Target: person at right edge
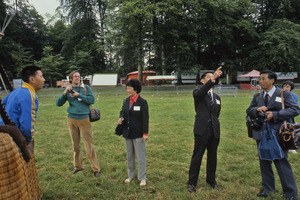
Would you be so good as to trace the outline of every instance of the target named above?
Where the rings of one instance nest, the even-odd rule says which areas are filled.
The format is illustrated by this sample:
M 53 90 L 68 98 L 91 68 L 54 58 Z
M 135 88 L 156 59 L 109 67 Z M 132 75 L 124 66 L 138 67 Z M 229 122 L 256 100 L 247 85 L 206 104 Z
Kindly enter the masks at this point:
M 283 93 L 285 109 L 282 109 L 281 96 L 280 89 L 275 87 L 274 84 L 277 79 L 277 75 L 273 72 L 269 70 L 265 70 L 260 72 L 260 76 L 259 83 L 263 91 L 253 97 L 252 101 L 249 107 L 246 111 L 248 116 L 255 118 L 259 117 L 259 113 L 264 113 L 266 118 L 265 121 L 268 121 L 272 129 L 276 130 L 276 134 L 279 144 L 281 143 L 279 135 L 279 129 L 283 122 L 283 121 L 297 116 L 300 112 L 299 108 L 297 104 L 292 97 L 291 93 L 284 91 Z M 262 178 L 262 190 L 255 196 L 260 197 L 266 197 L 270 194 L 275 192 L 275 181 L 272 166 L 272 162 L 274 162 L 276 168 L 280 179 L 284 195 L 286 199 L 291 200 L 296 200 L 298 196 L 298 191 L 296 183 L 292 169 L 290 164 L 288 160 L 288 150 L 283 149 L 284 153 L 284 158 L 275 160 L 274 161 L 262 160 L 259 158 L 260 169 Z M 257 145 L 257 149 L 261 140 L 261 134 L 265 126 L 261 125 L 260 129 L 257 131 L 253 129 L 253 139 L 256 140 Z
M 284 82 L 283 81 L 282 86 L 283 90 L 289 91 L 291 93 L 292 97 L 296 102 L 299 107 L 299 100 L 297 94 L 296 94 L 293 92 L 291 91 L 294 89 L 294 85 L 293 81 L 289 80 Z M 294 118 L 291 118 L 286 121 L 289 123 L 295 123 L 295 122 Z M 289 154 L 290 153 L 296 154 L 298 152 L 295 150 L 289 150 Z
M 206 178 L 206 182 L 214 189 L 219 190 L 215 179 L 215 175 L 217 163 L 217 150 L 220 138 L 220 127 L 219 116 L 221 108 L 221 101 L 220 97 L 216 94 L 212 92 L 212 87 L 218 83 L 217 79 L 222 75 L 221 67 L 219 67 L 213 74 L 208 72 L 202 74 L 201 79 L 202 87 L 193 91 L 194 103 L 196 113 L 194 127 L 194 149 L 189 170 L 188 191 L 192 193 L 196 192 L 196 187 L 200 170 L 202 159 L 205 151 L 207 148 L 207 157 Z

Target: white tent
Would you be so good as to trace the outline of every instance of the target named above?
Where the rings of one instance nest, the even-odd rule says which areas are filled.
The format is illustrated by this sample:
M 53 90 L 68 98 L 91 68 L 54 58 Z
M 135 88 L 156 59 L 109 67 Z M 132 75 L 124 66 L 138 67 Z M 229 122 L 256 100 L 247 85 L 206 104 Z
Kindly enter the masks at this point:
M 149 76 L 145 79 L 148 80 L 172 80 L 176 79 L 175 75 L 158 75 L 156 76 Z
M 92 86 L 116 86 L 117 84 L 117 79 L 118 75 L 116 74 L 94 74 L 92 80 Z

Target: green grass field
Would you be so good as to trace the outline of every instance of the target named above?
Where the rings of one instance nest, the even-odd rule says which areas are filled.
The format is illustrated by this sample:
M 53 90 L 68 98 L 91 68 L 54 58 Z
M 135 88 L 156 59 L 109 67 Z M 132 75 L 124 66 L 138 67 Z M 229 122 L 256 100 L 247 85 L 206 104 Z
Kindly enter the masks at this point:
M 72 159 L 72 145 L 66 123 L 68 102 L 62 108 L 55 105 L 56 97 L 41 95 L 47 93 L 47 89 L 38 93 L 40 106 L 38 113 L 38 121 L 36 125 L 35 144 L 35 153 L 40 186 L 43 193 L 43 199 L 159 199 L 244 199 L 255 199 L 261 187 L 260 183 L 261 179 L 255 141 L 247 137 L 247 132 L 245 122 L 245 110 L 249 105 L 253 94 L 249 92 L 240 92 L 236 98 L 231 96 L 222 96 L 222 104 L 220 120 L 221 124 L 221 138 L 218 153 L 217 182 L 222 191 L 213 190 L 205 183 L 206 167 L 206 155 L 203 159 L 197 189 L 197 194 L 191 194 L 187 192 L 186 184 L 188 179 L 188 171 L 193 148 L 193 128 L 195 112 L 194 111 L 192 93 L 178 94 L 141 94 L 148 102 L 149 106 L 150 120 L 149 139 L 147 143 L 147 186 L 143 188 L 139 187 L 139 182 L 135 180 L 129 184 L 122 183 L 127 177 L 127 167 L 126 152 L 123 137 L 115 136 L 114 132 L 123 100 L 126 96 L 125 92 L 117 96 L 113 94 L 95 95 L 96 103 L 93 107 L 100 109 L 102 117 L 100 121 L 93 123 L 94 142 L 101 169 L 101 175 L 99 179 L 94 177 L 87 157 L 83 154 L 84 165 L 85 169 L 75 175 L 70 173 L 73 168 Z M 298 154 L 289 154 L 289 159 L 294 171 L 298 186 L 300 186 L 300 169 L 298 165 L 300 160 L 300 150 Z M 275 169 L 277 193 L 272 195 L 270 199 L 282 199 L 282 190 L 278 175 Z M 56 89 L 57 95 L 61 93 L 62 89 Z

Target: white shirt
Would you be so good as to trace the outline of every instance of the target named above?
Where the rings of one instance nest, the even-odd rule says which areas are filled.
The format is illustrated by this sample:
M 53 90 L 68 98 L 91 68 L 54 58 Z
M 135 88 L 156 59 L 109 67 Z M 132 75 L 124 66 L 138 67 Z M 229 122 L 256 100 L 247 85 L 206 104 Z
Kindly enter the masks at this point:
M 212 101 L 212 103 L 214 99 L 213 98 L 213 90 L 211 88 L 208 92 L 208 95 L 210 93 Z
M 264 89 L 264 97 L 265 99 L 265 95 L 268 94 L 270 98 L 272 97 L 276 89 L 276 88 L 274 85 L 273 88 L 267 93 Z

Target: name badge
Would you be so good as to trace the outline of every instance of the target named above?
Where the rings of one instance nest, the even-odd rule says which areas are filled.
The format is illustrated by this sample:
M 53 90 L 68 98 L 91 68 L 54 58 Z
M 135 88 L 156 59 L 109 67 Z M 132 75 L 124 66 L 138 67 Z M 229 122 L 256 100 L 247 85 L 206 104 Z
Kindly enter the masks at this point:
M 282 101 L 281 102 L 281 97 L 276 97 L 275 101 L 281 103 Z
M 220 105 L 220 100 L 216 99 L 216 104 Z
M 134 106 L 133 109 L 135 111 L 140 111 L 140 106 Z

